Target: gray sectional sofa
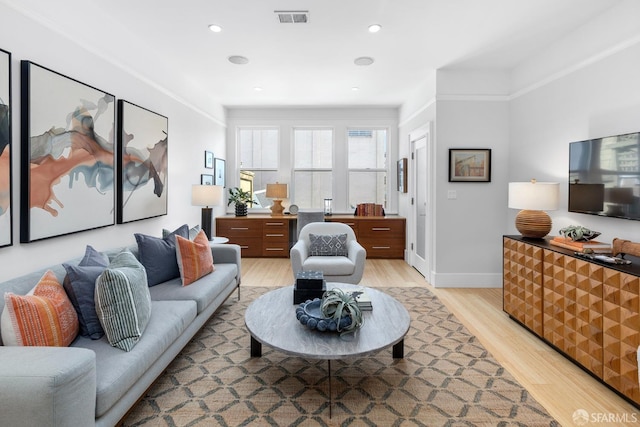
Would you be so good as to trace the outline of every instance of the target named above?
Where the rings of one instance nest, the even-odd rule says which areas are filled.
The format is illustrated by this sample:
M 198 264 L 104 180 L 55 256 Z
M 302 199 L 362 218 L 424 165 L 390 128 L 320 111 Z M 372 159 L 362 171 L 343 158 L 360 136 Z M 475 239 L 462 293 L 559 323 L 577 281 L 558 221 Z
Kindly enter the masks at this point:
M 151 299 L 151 317 L 138 343 L 128 352 L 111 346 L 105 337 L 94 340 L 79 335 L 69 347 L 32 347 L 0 346 L 0 424 L 10 426 L 115 426 L 227 298 L 237 289 L 239 299 L 241 270 L 240 248 L 236 245 L 211 245 L 216 270 L 184 288 L 179 278 L 172 279 L 149 288 Z M 53 270 L 61 284 L 66 274 L 65 268 L 60 264 L 0 283 L 0 293 L 10 292 L 23 295 L 33 288 L 46 270 Z M 138 257 L 138 246 L 126 248 Z M 121 251 L 106 251 L 110 259 Z M 0 313 L 4 308 L 4 299 L 0 299 Z M 80 258 L 68 262 L 79 263 Z

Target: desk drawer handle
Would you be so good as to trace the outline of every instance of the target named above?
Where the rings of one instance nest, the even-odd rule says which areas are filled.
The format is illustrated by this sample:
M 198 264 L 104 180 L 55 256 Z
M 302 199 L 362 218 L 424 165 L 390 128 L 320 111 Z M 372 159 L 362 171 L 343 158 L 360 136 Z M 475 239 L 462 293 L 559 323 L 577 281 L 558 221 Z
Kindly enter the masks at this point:
M 373 226 L 372 231 L 389 231 L 392 229 L 389 227 L 374 227 Z
M 372 249 L 391 249 L 391 247 L 389 246 L 373 246 Z
M 249 249 L 249 248 L 248 244 L 247 246 L 242 245 L 244 246 L 240 246 L 242 250 L 243 249 Z
M 355 223 L 351 222 L 349 223 L 345 222 L 345 224 L 351 226 L 355 226 Z
M 272 222 L 270 223 L 268 222 L 264 224 L 267 226 L 281 226 L 285 224 L 281 222 L 277 223 Z
M 266 248 L 267 251 L 283 251 L 283 248 Z
M 249 230 L 249 228 L 247 227 L 231 227 L 232 230 Z
M 283 234 L 266 234 L 266 237 L 282 237 L 285 235 Z

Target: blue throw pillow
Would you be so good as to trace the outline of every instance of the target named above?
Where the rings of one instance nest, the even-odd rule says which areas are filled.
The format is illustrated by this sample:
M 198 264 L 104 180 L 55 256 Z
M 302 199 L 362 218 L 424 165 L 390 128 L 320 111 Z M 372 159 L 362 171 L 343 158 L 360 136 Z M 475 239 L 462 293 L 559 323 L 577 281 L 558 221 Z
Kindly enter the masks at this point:
M 80 329 L 80 335 L 94 340 L 99 339 L 104 335 L 104 331 L 100 323 L 96 313 L 94 300 L 95 284 L 96 280 L 109 264 L 108 257 L 88 245 L 84 256 L 78 265 L 62 263 L 67 273 L 63 282 L 63 286 L 69 298 L 77 313 Z
M 176 257 L 176 247 L 175 236 L 178 235 L 188 239 L 189 235 L 189 227 L 185 224 L 163 238 L 159 238 L 138 233 L 134 234 L 138 245 L 138 257 L 140 262 L 146 270 L 148 283 L 150 287 L 181 276 Z

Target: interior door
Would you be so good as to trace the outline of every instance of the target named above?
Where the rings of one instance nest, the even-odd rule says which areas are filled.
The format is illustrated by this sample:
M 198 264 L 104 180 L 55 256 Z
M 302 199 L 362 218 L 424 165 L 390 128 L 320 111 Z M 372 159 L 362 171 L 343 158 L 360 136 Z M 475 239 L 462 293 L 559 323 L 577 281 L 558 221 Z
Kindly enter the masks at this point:
M 428 247 L 429 236 L 428 217 L 428 163 L 428 145 L 429 135 L 428 131 L 421 131 L 410 135 L 413 137 L 411 143 L 412 147 L 413 179 L 413 192 L 412 196 L 413 204 L 413 221 L 412 240 L 410 248 L 412 262 L 412 266 L 426 278 L 428 278 L 429 267 L 428 262 L 429 258 Z

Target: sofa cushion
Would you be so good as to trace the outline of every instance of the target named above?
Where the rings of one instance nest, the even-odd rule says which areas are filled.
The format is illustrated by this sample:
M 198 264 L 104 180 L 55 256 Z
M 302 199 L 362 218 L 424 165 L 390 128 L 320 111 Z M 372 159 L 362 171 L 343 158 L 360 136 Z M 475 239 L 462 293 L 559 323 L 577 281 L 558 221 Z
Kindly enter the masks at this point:
M 323 271 L 325 276 L 348 275 L 353 274 L 356 267 L 353 261 L 346 257 L 332 256 L 310 256 L 304 261 L 302 266 L 304 271 Z
M 132 387 L 146 371 L 150 369 L 170 346 L 184 333 L 187 328 L 196 318 L 196 304 L 192 301 L 153 301 L 149 322 L 140 340 L 130 352 L 124 352 L 117 348 L 110 346 L 106 336 L 98 340 L 92 340 L 80 336 L 73 342 L 72 346 L 86 348 L 94 351 L 96 355 L 97 376 L 96 397 L 96 418 L 104 415 Z
M 52 271 L 47 271 L 37 284 L 28 295 L 18 295 L 10 293 L 5 293 L 5 307 L 0 321 L 4 345 L 33 346 L 68 346 L 77 336 L 79 328 L 77 314 L 63 288 Z
M 189 227 L 185 224 L 163 238 L 159 238 L 138 233 L 134 234 L 136 240 L 138 245 L 138 258 L 147 271 L 148 286 L 153 286 L 166 281 L 180 276 L 179 268 L 177 262 L 175 244 L 175 236 L 178 235 L 188 239 Z
M 189 285 L 198 279 L 214 271 L 213 257 L 207 236 L 202 229 L 192 241 L 180 236 L 176 236 L 176 251 L 178 264 L 183 286 Z
M 77 313 L 79 322 L 81 335 L 93 339 L 98 339 L 104 335 L 104 331 L 99 321 L 96 311 L 94 297 L 96 280 L 109 264 L 109 260 L 107 256 L 97 251 L 92 247 L 88 245 L 84 256 L 78 265 L 66 263 L 62 263 L 67 273 L 64 280 L 63 286 Z
M 215 300 L 230 282 L 234 282 L 238 272 L 236 264 L 228 264 L 216 264 L 216 270 L 212 273 L 205 276 L 185 287 L 181 286 L 181 279 L 175 279 L 150 288 L 151 300 L 194 300 L 197 304 L 198 315 Z
M 313 234 L 309 233 L 310 255 L 313 256 L 348 256 L 347 245 L 347 234 L 321 235 Z
M 188 235 L 189 240 L 194 240 L 197 235 L 201 230 L 201 229 L 200 225 L 196 225 L 193 227 L 189 228 Z M 172 233 L 171 231 L 167 229 L 163 229 L 162 232 L 162 237 L 163 239 L 167 237 Z
M 95 295 L 96 311 L 101 324 L 111 345 L 126 351 L 130 351 L 140 339 L 148 323 L 151 313 L 151 303 L 145 270 L 130 251 L 124 251 L 118 254 L 96 281 Z

